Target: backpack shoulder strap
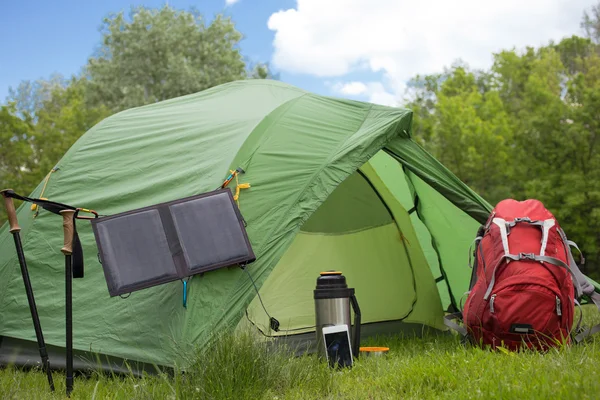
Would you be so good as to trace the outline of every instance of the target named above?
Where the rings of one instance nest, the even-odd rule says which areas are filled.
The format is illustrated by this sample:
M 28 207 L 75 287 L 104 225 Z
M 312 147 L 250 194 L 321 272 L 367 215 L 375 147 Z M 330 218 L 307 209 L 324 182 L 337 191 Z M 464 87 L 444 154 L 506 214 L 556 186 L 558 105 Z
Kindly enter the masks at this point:
M 469 295 L 477 279 L 477 275 L 478 261 L 477 261 L 480 244 L 487 229 L 487 226 L 481 225 L 478 229 L 477 234 L 469 249 L 469 266 L 472 270 L 471 275 L 471 279 L 469 287 L 469 291 L 466 292 L 461 299 L 466 295 Z M 444 316 L 444 324 L 449 328 L 457 332 L 463 339 L 467 339 L 468 335 L 467 329 L 463 326 L 459 325 L 455 320 L 463 320 L 462 312 L 458 311 Z M 475 245 L 475 249 L 473 251 L 473 245 Z M 461 302 L 459 300 L 459 308 Z M 488 224 L 491 223 L 491 218 Z
M 469 287 L 469 291 L 471 291 L 477 280 L 478 258 L 478 254 L 480 250 L 481 246 L 481 242 L 486 230 L 484 226 L 480 226 L 477 232 L 477 235 L 469 249 L 469 266 L 471 269 L 471 277 Z M 475 245 L 475 249 L 473 251 L 473 245 Z

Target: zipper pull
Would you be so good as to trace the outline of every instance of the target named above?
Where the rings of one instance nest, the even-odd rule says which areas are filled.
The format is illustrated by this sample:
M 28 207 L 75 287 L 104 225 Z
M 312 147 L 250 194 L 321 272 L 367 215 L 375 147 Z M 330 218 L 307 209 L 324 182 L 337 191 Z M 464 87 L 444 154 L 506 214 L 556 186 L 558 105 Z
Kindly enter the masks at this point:
M 562 315 L 561 304 L 560 298 L 557 296 L 556 297 L 556 311 L 558 316 L 560 316 Z
M 490 313 L 494 313 L 494 302 L 496 295 L 497 294 L 493 294 L 490 299 Z

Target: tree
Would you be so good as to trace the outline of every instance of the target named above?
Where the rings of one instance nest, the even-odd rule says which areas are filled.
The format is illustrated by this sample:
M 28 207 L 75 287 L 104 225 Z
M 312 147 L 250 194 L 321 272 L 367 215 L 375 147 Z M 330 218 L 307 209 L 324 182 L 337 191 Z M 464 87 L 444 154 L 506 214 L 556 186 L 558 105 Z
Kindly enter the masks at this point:
M 474 73 L 463 65 L 456 66 L 441 74 L 418 78 L 411 83 L 413 97 L 408 106 L 414 109 L 414 136 L 431 152 L 470 186 L 493 204 L 505 198 L 527 199 L 534 198 L 541 200 L 556 216 L 571 239 L 580 244 L 587 257 L 587 272 L 593 277 L 600 277 L 600 234 L 596 228 L 600 223 L 600 95 L 600 52 L 591 39 L 574 36 L 539 48 L 527 48 L 521 52 L 506 50 L 494 55 L 494 63 L 490 71 Z
M 208 25 L 199 13 L 178 11 L 167 6 L 160 9 L 134 8 L 128 20 L 122 13 L 112 15 L 104 19 L 101 48 L 89 60 L 81 75 L 66 79 L 56 73 L 47 80 L 24 81 L 15 89 L 10 89 L 7 105 L 0 107 L 0 181 L 23 193 L 29 193 L 44 178 L 79 137 L 102 119 L 119 110 L 164 100 L 196 92 L 237 79 L 275 79 L 267 64 L 246 65 L 237 47 L 242 37 L 229 19 L 218 16 Z M 4 218 L 0 213 L 0 225 Z
M 218 15 L 208 26 L 199 13 L 178 11 L 166 6 L 158 10 L 134 8 L 128 21 L 122 12 L 104 19 L 102 46 L 96 56 L 89 59 L 87 69 L 90 79 L 90 97 L 95 105 L 105 104 L 112 112 L 159 101 L 200 91 L 223 83 L 246 78 L 246 66 L 237 46 L 242 38 L 232 22 Z
M 109 115 L 110 111 L 105 106 L 91 106 L 85 102 L 89 83 L 86 79 L 73 77 L 66 88 L 57 87 L 53 90 L 49 99 L 43 102 L 43 106 L 37 113 L 38 119 L 34 131 L 34 156 L 36 160 L 36 176 L 40 181 L 52 169 L 65 153 L 75 142 L 80 136 L 101 120 Z
M 587 37 L 592 39 L 596 44 L 600 44 L 600 2 L 596 5 L 590 8 L 590 12 L 584 10 L 583 18 L 581 23 L 581 27 L 583 28 L 586 33 Z
M 510 169 L 508 143 L 511 136 L 510 123 L 502 102 L 497 92 L 487 90 L 489 83 L 484 83 L 485 79 L 484 75 L 468 71 L 463 64 L 455 66 L 443 74 L 425 77 L 412 83 L 412 87 L 419 87 L 409 107 L 416 110 L 414 120 L 414 137 L 446 166 L 453 171 L 466 183 L 486 198 L 498 198 L 506 189 L 507 174 Z M 504 167 L 497 168 L 498 164 Z
M 406 99 L 408 107 L 412 109 L 414 115 L 413 124 L 413 136 L 417 142 L 427 148 L 432 139 L 434 129 L 432 116 L 436 109 L 437 99 L 436 95 L 439 90 L 439 86 L 448 75 L 436 74 L 438 75 L 421 76 L 417 76 L 408 82 L 408 98 Z
M 597 138 L 599 134 L 599 86 L 600 58 L 588 39 L 573 37 L 565 39 L 556 45 L 544 47 L 535 52 L 529 51 L 523 55 L 505 53 L 496 71 L 501 75 L 501 81 L 515 83 L 519 90 L 506 97 L 507 103 L 512 104 L 512 117 L 515 134 L 515 172 L 513 176 L 513 196 L 521 198 L 537 198 L 553 211 L 570 237 L 580 244 L 588 256 L 588 260 L 595 269 L 587 271 L 593 275 L 598 275 L 599 269 L 597 264 L 600 259 L 600 236 L 595 228 L 600 222 L 600 157 L 598 150 Z
M 258 63 L 249 67 L 248 79 L 273 79 L 278 80 L 279 78 L 278 74 L 273 74 L 269 67 L 268 63 Z
M 573 162 L 567 170 L 562 167 L 565 192 L 564 203 L 565 217 L 574 230 L 577 240 L 589 254 L 589 263 L 598 274 L 600 258 L 600 233 L 597 228 L 600 224 L 600 68 L 600 57 L 597 52 L 576 59 L 578 72 L 570 79 L 566 96 L 566 101 L 570 107 L 569 119 L 565 125 Z
M 103 118 L 109 115 L 109 111 L 104 107 L 90 107 L 85 104 L 85 95 L 88 82 L 83 79 L 72 78 L 67 87 L 55 86 L 48 94 L 47 98 L 36 105 L 36 120 L 26 111 L 18 112 L 16 103 L 12 102 L 0 108 L 0 182 L 16 191 L 28 194 L 38 185 L 80 136 Z M 0 214 L 0 225 L 5 221 L 4 209 Z
M 36 184 L 30 174 L 30 171 L 34 168 L 32 143 L 33 139 L 33 123 L 31 117 L 26 114 L 22 118 L 17 115 L 17 108 L 16 103 L 12 102 L 0 107 L 0 180 L 5 188 L 13 188 L 15 191 L 31 187 Z M 4 222 L 6 217 L 4 207 L 0 207 L 0 225 Z
M 10 103 L 0 108 L 0 181 L 10 186 L 20 186 L 19 182 L 26 180 L 26 173 L 31 170 L 32 166 L 33 151 L 32 147 L 33 135 L 33 124 L 31 118 L 25 115 L 25 119 L 17 117 L 16 103 Z
M 27 80 L 20 82 L 16 89 L 9 87 L 8 103 L 13 102 L 15 105 L 17 115 L 25 118 L 25 115 L 32 117 L 35 121 L 37 112 L 43 106 L 43 102 L 49 100 L 53 90 L 57 88 L 64 88 L 68 83 L 62 75 L 58 74 L 52 74 L 49 79 L 41 79 L 34 81 Z

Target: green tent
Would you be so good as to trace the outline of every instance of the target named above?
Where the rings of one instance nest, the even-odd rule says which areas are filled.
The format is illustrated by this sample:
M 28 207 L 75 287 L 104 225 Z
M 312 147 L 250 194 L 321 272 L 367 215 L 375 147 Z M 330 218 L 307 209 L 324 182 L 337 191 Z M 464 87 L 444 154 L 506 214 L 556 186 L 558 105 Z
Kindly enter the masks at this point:
M 250 326 L 268 336 L 314 336 L 313 288 L 320 270 L 341 270 L 355 290 L 361 309 L 365 333 L 419 331 L 425 327 L 444 331 L 443 312 L 456 309 L 469 284 L 468 247 L 492 208 L 410 138 L 412 111 L 316 95 L 277 81 L 248 80 L 225 84 L 202 92 L 118 113 L 100 122 L 79 139 L 30 195 L 90 209 L 108 215 L 215 190 L 233 169 L 244 168 L 238 182 L 252 185 L 240 191 L 239 204 L 257 260 L 247 268 L 256 282 L 267 311 L 281 322 L 280 332 L 270 331 L 267 317 L 248 276 L 239 268 L 226 268 L 194 277 L 189 284 L 187 309 L 182 306 L 183 284 L 175 282 L 132 293 L 128 298 L 109 296 L 91 227 L 87 221 L 78 225 L 86 262 L 86 278 L 73 281 L 74 348 L 79 351 L 167 366 L 181 365 L 190 349 L 207 343 L 212 334 L 223 329 Z M 58 366 L 65 358 L 58 355 L 64 344 L 64 259 L 62 255 L 62 225 L 61 218 L 44 210 L 33 211 L 28 203 L 17 209 L 21 232 L 46 343 L 52 346 L 51 362 Z M 39 357 L 13 241 L 6 224 L 0 231 L 0 362 L 18 362 Z

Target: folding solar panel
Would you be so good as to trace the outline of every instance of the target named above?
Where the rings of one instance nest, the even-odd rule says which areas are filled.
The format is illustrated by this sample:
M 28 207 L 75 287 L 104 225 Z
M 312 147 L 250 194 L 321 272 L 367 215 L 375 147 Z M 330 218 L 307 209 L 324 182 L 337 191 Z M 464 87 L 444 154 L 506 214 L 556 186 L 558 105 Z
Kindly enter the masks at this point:
M 215 191 L 95 219 L 91 221 L 110 296 L 116 296 L 184 278 L 220 268 L 254 262 L 255 257 L 246 232 L 243 219 L 229 189 L 221 189 Z

